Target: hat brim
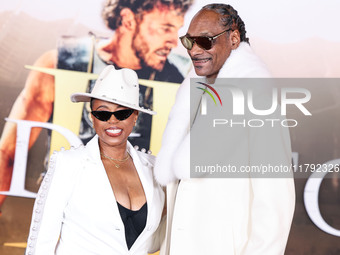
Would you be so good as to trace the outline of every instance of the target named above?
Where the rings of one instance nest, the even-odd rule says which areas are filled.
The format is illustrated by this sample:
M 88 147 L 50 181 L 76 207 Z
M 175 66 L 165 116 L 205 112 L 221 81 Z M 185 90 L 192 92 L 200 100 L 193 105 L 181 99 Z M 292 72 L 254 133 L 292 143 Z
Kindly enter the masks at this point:
M 99 96 L 93 95 L 89 93 L 75 93 L 71 95 L 71 101 L 74 102 L 90 102 L 91 99 L 97 99 L 120 105 L 123 106 L 140 111 L 141 112 L 153 115 L 157 114 L 156 112 L 148 109 L 142 108 L 138 106 L 134 105 L 121 101 L 109 98 L 103 96 Z

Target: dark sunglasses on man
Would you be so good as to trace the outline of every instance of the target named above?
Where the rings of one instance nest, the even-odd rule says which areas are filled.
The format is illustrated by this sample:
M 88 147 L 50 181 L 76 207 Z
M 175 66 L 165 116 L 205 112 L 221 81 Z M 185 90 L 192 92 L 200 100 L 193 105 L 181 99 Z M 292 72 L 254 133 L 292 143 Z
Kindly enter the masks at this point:
M 208 37 L 210 36 L 191 36 L 185 35 L 180 37 L 181 42 L 183 45 L 187 50 L 191 50 L 195 42 L 200 48 L 201 48 L 205 50 L 210 50 L 212 47 L 215 39 L 222 35 L 223 34 L 231 30 L 232 29 L 228 29 L 214 36 Z
M 125 110 L 114 111 L 116 112 L 104 111 L 93 111 L 91 112 L 94 117 L 101 121 L 108 121 L 111 117 L 113 114 L 117 120 L 121 121 L 125 120 L 131 116 L 131 114 L 135 111 L 132 109 L 123 109 Z

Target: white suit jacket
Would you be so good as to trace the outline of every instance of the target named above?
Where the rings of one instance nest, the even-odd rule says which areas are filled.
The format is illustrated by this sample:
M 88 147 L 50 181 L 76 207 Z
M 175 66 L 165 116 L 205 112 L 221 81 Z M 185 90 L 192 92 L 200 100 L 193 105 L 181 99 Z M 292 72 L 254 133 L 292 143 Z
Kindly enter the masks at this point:
M 59 254 L 64 255 L 80 255 L 145 254 L 158 250 L 159 243 L 158 235 L 154 235 L 160 222 L 164 201 L 164 192 L 154 180 L 153 171 L 154 157 L 136 150 L 128 142 L 128 150 L 133 160 L 146 195 L 148 213 L 146 226 L 129 251 L 126 244 L 124 227 L 110 183 L 101 160 L 97 135 L 84 147 L 55 153 L 52 157 L 48 171 L 40 188 L 35 202 L 26 254 L 45 255 Z
M 190 145 L 190 127 L 189 96 L 193 96 L 190 92 L 190 76 L 183 83 L 179 89 L 163 136 L 162 147 L 157 157 L 155 167 L 155 178 L 163 185 L 167 185 L 167 223 L 160 254 L 183 255 L 234 255 L 280 255 L 284 252 L 289 233 L 295 205 L 295 191 L 293 178 L 238 178 L 209 179 L 205 178 L 190 179 L 189 173 Z M 229 151 L 225 151 L 225 157 L 238 161 L 242 165 L 255 165 L 269 153 L 276 156 L 272 163 L 276 164 L 291 165 L 291 149 L 288 129 L 275 129 L 270 134 L 261 129 L 251 129 L 243 135 L 233 137 L 226 128 L 225 138 L 228 142 Z M 248 44 L 242 42 L 239 47 L 233 51 L 220 71 L 218 77 L 234 78 L 257 77 L 266 77 L 270 76 L 264 65 L 253 53 Z M 269 144 L 267 150 L 256 150 L 259 144 L 264 141 Z M 239 150 L 239 154 L 232 154 L 233 150 Z M 237 155 L 242 156 L 238 160 Z

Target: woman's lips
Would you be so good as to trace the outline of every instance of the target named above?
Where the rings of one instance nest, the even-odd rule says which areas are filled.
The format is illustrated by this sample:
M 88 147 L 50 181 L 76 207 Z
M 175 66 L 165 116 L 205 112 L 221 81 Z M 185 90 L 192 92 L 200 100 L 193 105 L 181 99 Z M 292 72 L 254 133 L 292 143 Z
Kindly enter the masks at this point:
M 106 129 L 105 131 L 107 135 L 112 137 L 116 137 L 120 135 L 121 135 L 123 130 L 118 128 L 108 128 L 110 129 Z

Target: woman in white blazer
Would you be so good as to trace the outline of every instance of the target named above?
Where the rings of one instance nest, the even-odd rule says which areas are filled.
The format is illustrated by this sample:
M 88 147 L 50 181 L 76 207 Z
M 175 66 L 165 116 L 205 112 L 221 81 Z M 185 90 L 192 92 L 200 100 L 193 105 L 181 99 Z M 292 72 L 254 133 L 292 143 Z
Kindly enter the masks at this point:
M 157 251 L 159 247 L 159 241 L 156 234 L 161 218 L 164 202 L 164 193 L 153 177 L 154 156 L 135 150 L 127 140 L 138 117 L 139 110 L 152 115 L 156 112 L 138 107 L 139 88 L 137 75 L 133 70 L 127 69 L 115 70 L 113 66 L 107 66 L 100 75 L 91 93 L 78 93 L 71 96 L 73 102 L 91 102 L 93 125 L 97 135 L 85 146 L 65 151 L 55 152 L 51 158 L 48 171 L 40 188 L 34 207 L 26 254 L 47 255 L 51 254 L 66 255 L 84 255 L 144 254 Z

